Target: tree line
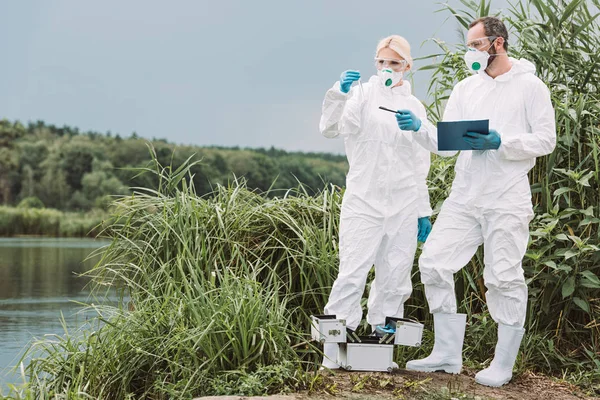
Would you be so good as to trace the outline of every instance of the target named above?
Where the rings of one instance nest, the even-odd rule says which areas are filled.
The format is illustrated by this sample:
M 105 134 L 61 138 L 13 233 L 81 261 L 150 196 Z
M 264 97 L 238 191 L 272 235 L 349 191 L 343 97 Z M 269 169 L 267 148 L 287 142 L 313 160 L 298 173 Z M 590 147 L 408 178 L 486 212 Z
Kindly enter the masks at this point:
M 192 168 L 196 192 L 200 195 L 210 194 L 217 184 L 226 185 L 236 179 L 244 179 L 248 187 L 261 192 L 270 191 L 274 194 L 297 186 L 300 181 L 309 191 L 316 192 L 329 183 L 343 187 L 348 166 L 344 156 L 324 153 L 312 153 L 290 152 L 273 148 L 248 149 L 236 147 L 218 147 L 182 146 L 171 143 L 164 139 L 142 139 L 135 132 L 126 138 L 111 133 L 83 132 L 68 126 L 59 127 L 39 121 L 24 124 L 3 119 L 0 123 L 0 204 L 10 206 L 45 207 L 68 211 L 86 211 L 98 208 L 105 209 L 116 195 L 127 195 L 133 187 L 156 188 L 158 183 L 150 174 L 139 174 L 139 168 L 146 168 L 151 161 L 148 145 L 154 147 L 157 159 L 160 163 L 176 169 L 190 157 L 201 161 Z

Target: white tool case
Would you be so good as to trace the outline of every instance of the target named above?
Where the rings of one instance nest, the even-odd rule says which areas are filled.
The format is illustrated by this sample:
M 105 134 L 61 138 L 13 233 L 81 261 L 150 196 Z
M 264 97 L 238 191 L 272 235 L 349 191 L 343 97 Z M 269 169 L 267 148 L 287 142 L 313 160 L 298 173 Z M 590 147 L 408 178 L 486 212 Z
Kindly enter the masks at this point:
M 412 346 L 417 347 L 421 345 L 423 329 L 424 325 L 416 321 L 408 319 L 387 317 L 386 320 L 386 325 L 391 322 L 396 324 L 396 329 L 394 343 L 396 345 Z
M 337 363 L 346 370 L 359 371 L 390 371 L 394 370 L 393 356 L 395 345 L 420 346 L 423 332 L 423 324 L 410 319 L 387 317 L 385 321 L 386 326 L 395 326 L 396 330 L 381 337 L 371 336 L 358 336 L 356 332 L 347 329 L 345 319 L 337 319 L 335 315 L 318 315 L 311 317 L 311 338 L 321 343 L 336 343 L 338 347 Z
M 387 371 L 391 372 L 394 367 L 393 360 L 394 344 L 379 344 L 377 338 L 370 337 L 370 338 L 361 337 L 362 343 L 347 343 L 339 345 L 338 362 L 343 369 L 355 371 Z
M 311 339 L 323 343 L 327 342 L 330 343 L 345 343 L 347 339 L 346 334 L 346 321 L 343 319 L 337 319 L 335 315 L 320 315 L 316 316 L 311 316 Z

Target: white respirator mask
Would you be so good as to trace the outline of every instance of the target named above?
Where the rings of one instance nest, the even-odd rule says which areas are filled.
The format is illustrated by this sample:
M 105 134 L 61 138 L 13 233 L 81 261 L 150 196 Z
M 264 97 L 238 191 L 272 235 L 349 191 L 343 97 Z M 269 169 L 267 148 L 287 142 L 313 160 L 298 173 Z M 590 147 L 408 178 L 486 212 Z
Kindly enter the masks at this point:
M 403 78 L 403 71 L 396 72 L 389 68 L 383 68 L 377 72 L 378 77 L 380 78 L 383 85 L 390 88 L 394 86 L 400 82 Z

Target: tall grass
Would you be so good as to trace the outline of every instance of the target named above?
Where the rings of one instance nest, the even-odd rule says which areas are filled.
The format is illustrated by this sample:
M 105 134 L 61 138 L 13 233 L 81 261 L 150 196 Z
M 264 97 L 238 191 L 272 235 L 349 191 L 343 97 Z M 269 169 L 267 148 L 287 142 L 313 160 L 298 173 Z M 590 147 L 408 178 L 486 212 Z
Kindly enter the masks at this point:
M 229 385 L 240 385 L 234 390 L 239 394 L 261 394 L 295 384 L 296 366 L 289 361 L 295 358 L 289 339 L 290 322 L 285 305 L 274 292 L 268 292 L 253 279 L 243 279 L 230 275 L 223 277 L 218 285 L 205 281 L 196 286 L 192 285 L 182 290 L 180 281 L 174 276 L 163 281 L 161 297 L 150 296 L 135 303 L 135 311 L 98 309 L 103 325 L 84 331 L 82 335 L 71 335 L 41 342 L 37 348 L 47 356 L 33 359 L 28 368 L 38 374 L 31 377 L 30 391 L 34 398 L 69 392 L 74 388 L 95 399 L 151 398 L 156 399 L 189 398 L 192 394 L 224 393 Z M 256 376 L 271 376 L 274 381 L 270 386 Z
M 29 235 L 59 237 L 95 237 L 99 234 L 109 215 L 101 211 L 93 211 L 86 213 L 64 212 L 55 209 L 37 208 L 29 208 L 0 206 L 0 237 L 8 237 L 22 235 Z
M 205 394 L 264 394 L 305 384 L 307 370 L 315 359 L 314 349 L 306 341 L 307 315 L 321 311 L 337 268 L 336 238 L 341 191 L 333 186 L 314 198 L 299 190 L 289 190 L 273 198 L 249 191 L 243 182 L 234 182 L 228 187 L 218 186 L 212 196 L 204 198 L 195 196 L 189 163 L 175 171 L 156 163 L 154 171 L 160 183 L 157 191 L 139 188 L 133 196 L 116 202 L 113 224 L 105 232 L 113 241 L 103 252 L 102 261 L 89 273 L 94 279 L 97 293 L 115 286 L 130 303 L 123 309 L 99 308 L 99 327 L 80 336 L 69 334 L 64 338 L 41 342 L 30 350 L 43 353 L 28 364 L 30 394 L 41 397 L 46 393 L 66 393 L 74 387 L 95 398 L 183 398 Z

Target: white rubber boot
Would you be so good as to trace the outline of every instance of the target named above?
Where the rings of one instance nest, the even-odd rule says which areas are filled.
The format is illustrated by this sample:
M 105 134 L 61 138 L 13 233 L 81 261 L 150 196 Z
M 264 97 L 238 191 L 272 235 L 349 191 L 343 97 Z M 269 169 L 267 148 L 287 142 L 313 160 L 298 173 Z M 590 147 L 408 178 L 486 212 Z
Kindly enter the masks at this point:
M 338 363 L 339 343 L 324 343 L 323 348 L 324 356 L 321 369 L 339 369 L 340 365 Z
M 466 314 L 451 314 L 437 313 L 432 315 L 434 316 L 434 335 L 435 333 L 434 346 L 432 352 L 429 356 L 423 359 L 409 361 L 406 365 L 406 369 L 415 371 L 428 372 L 442 371 L 453 374 L 460 374 L 462 367 L 462 352 L 466 323 Z
M 498 324 L 498 341 L 495 350 L 495 356 L 489 367 L 477 373 L 475 377 L 475 381 L 480 384 L 493 387 L 499 387 L 509 382 L 512 378 L 512 372 L 523 336 L 525 331 L 524 328 Z

